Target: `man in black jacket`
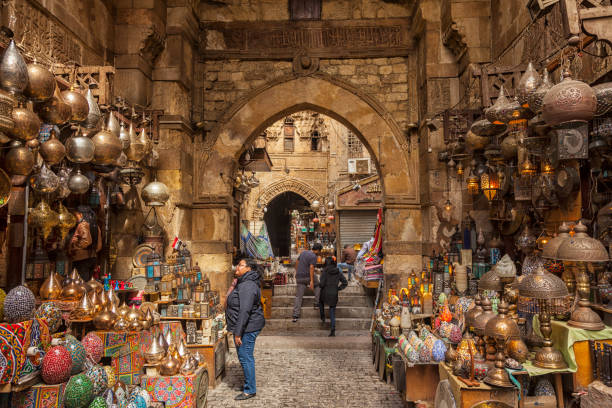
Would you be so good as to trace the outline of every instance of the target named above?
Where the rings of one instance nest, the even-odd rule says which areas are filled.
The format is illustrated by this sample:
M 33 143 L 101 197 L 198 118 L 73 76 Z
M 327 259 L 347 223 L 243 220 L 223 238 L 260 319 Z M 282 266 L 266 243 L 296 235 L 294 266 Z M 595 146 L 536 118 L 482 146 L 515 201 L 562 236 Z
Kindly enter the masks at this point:
M 237 283 L 234 289 L 228 294 L 227 299 L 226 315 L 227 329 L 234 334 L 234 339 L 239 361 L 243 369 L 245 380 L 243 392 L 237 396 L 235 400 L 244 400 L 256 396 L 255 360 L 253 355 L 256 338 L 265 325 L 265 321 L 261 303 L 260 276 L 257 270 L 257 265 L 253 260 L 241 259 L 237 266 L 236 271 Z

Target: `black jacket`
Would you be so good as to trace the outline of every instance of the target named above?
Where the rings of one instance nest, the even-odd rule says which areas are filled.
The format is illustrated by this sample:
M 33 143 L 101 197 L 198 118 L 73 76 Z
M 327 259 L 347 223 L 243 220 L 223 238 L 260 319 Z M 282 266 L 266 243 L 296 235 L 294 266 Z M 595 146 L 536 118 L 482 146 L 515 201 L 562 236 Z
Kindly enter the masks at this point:
M 232 332 L 237 336 L 242 337 L 243 334 L 260 330 L 264 327 L 265 323 L 261 301 L 260 280 L 258 272 L 251 270 L 246 273 L 238 279 L 235 289 L 230 294 L 227 299 L 226 314 L 227 329 Z
M 338 300 L 338 291 L 344 289 L 348 284 L 346 279 L 336 266 L 328 266 L 324 268 L 319 281 L 319 285 L 321 288 L 320 301 L 325 304 L 331 307 L 336 307 Z

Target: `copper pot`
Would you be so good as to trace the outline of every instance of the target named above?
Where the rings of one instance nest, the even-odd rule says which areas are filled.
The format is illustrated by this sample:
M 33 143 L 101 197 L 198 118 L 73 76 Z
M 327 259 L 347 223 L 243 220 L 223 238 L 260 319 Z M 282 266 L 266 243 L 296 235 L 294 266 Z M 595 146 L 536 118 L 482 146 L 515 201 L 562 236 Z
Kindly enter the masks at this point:
M 80 92 L 76 90 L 73 85 L 69 90 L 62 92 L 62 96 L 65 102 L 71 107 L 72 113 L 70 119 L 75 122 L 82 122 L 86 120 L 89 112 L 89 105 L 87 100 L 84 95 Z
M 41 299 L 46 300 L 58 299 L 60 296 L 62 291 L 62 287 L 60 281 L 53 269 L 50 274 L 40 287 L 39 292 Z
M 57 85 L 56 85 L 54 93 L 52 97 L 43 103 L 37 105 L 37 111 L 41 118 L 47 123 L 55 125 L 61 125 L 65 123 L 70 119 L 72 112 L 71 106 L 65 102 Z
M 103 330 L 107 331 L 112 329 L 115 322 L 118 317 L 107 308 L 105 308 L 93 318 L 93 323 L 95 327 L 99 330 Z
M 94 156 L 95 145 L 91 139 L 82 135 L 81 132 L 75 136 L 71 136 L 66 142 L 66 155 L 69 160 L 76 163 L 87 163 L 93 160 Z
M 56 84 L 55 78 L 52 72 L 42 65 L 35 62 L 27 65 L 28 79 L 28 84 L 24 91 L 24 95 L 28 98 L 36 102 L 42 102 L 47 100 L 53 96 Z
M 178 374 L 180 367 L 180 360 L 174 357 L 176 350 L 172 344 L 169 349 L 167 355 L 163 359 L 160 364 L 160 374 L 166 376 L 172 376 Z
M 10 149 L 5 157 L 5 166 L 8 172 L 12 175 L 20 175 L 24 176 L 28 175 L 31 171 L 34 165 L 34 156 L 28 148 L 24 146 L 18 146 Z
M 13 109 L 12 116 L 14 122 L 14 126 L 9 132 L 12 137 L 23 141 L 27 141 L 36 138 L 38 135 L 41 124 L 41 122 L 37 115 L 32 111 L 23 107 L 18 107 Z
M 40 153 L 46 163 L 50 165 L 54 165 L 60 163 L 65 156 L 66 152 L 66 147 L 56 138 L 55 132 L 51 132 L 51 137 L 45 142 L 41 144 L 40 149 Z
M 111 131 L 104 129 L 94 135 L 91 139 L 95 147 L 94 154 L 93 163 L 100 165 L 109 165 L 114 164 L 116 160 L 120 155 L 122 151 L 122 144 L 118 137 L 114 135 Z

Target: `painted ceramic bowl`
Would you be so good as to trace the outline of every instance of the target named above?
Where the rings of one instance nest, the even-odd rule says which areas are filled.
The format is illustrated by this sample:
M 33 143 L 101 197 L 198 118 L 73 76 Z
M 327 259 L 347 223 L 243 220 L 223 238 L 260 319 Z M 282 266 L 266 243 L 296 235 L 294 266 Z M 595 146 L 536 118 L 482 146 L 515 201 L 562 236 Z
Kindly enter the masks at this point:
M 444 360 L 447 349 L 443 341 L 441 340 L 436 340 L 434 343 L 432 350 L 432 357 L 434 361 L 439 362 Z
M 64 393 L 64 404 L 66 408 L 86 408 L 93 399 L 93 384 L 85 374 L 79 374 L 70 378 L 66 386 Z
M 72 358 L 72 362 L 71 375 L 79 374 L 83 369 L 84 363 L 86 358 L 86 354 L 85 349 L 81 343 L 74 336 L 70 335 L 66 335 L 65 344 L 66 349 L 68 350 Z
M 48 326 L 51 333 L 54 333 L 58 330 L 62 323 L 62 316 L 61 312 L 57 306 L 51 302 L 47 302 L 40 305 L 35 314 L 35 318 L 41 319 L 45 320 Z
M 93 332 L 89 332 L 82 340 L 81 343 L 85 349 L 86 355 L 90 357 L 95 363 L 99 363 L 103 355 L 103 343 L 99 336 Z
M 70 373 L 72 365 L 72 360 L 69 351 L 62 345 L 52 347 L 48 350 L 43 359 L 42 364 L 41 374 L 43 381 L 47 384 L 58 384 L 67 381 L 70 376 Z
M 6 296 L 4 303 L 4 316 L 9 323 L 16 323 L 31 319 L 34 313 L 35 307 L 35 297 L 30 289 L 22 285 L 20 285 L 12 289 Z

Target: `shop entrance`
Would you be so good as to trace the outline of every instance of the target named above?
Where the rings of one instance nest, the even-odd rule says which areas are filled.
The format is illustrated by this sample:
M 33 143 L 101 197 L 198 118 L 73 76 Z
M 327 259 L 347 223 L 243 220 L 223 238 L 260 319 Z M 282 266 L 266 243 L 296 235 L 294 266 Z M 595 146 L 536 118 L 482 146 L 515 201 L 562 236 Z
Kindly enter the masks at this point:
M 291 191 L 287 191 L 277 196 L 267 205 L 264 220 L 267 227 L 271 245 L 275 256 L 278 257 L 286 257 L 290 256 L 291 250 L 291 231 L 292 219 L 291 212 L 294 210 L 302 210 L 309 207 L 309 202 L 303 197 Z

